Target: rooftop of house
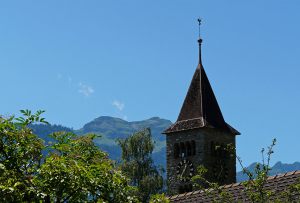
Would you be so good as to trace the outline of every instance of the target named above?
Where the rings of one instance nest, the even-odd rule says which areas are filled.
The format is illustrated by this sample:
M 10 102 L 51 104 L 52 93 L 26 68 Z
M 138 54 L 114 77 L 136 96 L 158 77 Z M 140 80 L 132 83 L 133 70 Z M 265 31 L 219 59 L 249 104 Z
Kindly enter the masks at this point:
M 283 198 L 279 195 L 284 191 L 290 186 L 294 184 L 300 184 L 300 170 L 296 170 L 298 171 L 294 171 L 286 173 L 268 177 L 267 182 L 263 188 L 269 191 L 273 191 L 275 195 L 273 197 L 274 199 L 279 198 Z M 191 192 L 185 193 L 172 196 L 169 197 L 170 202 L 176 203 L 178 202 L 182 203 L 203 202 L 203 203 L 210 202 L 219 198 L 216 191 L 211 191 L 211 195 L 207 195 L 207 192 L 200 190 Z M 233 183 L 235 184 L 226 185 L 219 187 L 230 195 L 233 201 L 250 202 L 249 198 L 246 193 L 243 183 Z M 300 201 L 300 193 L 292 193 L 293 200 Z

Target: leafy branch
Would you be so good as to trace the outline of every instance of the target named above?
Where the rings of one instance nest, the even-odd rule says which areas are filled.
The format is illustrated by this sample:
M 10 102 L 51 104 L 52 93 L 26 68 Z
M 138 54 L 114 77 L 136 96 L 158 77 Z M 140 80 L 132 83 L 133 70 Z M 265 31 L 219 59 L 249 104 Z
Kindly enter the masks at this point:
M 38 110 L 35 114 L 32 114 L 31 110 L 25 109 L 27 110 L 20 110 L 24 117 L 19 117 L 14 120 L 18 121 L 15 123 L 20 126 L 27 126 L 35 122 L 41 122 L 39 123 L 50 124 L 44 119 L 46 118 L 39 117 L 46 111 L 42 110 Z

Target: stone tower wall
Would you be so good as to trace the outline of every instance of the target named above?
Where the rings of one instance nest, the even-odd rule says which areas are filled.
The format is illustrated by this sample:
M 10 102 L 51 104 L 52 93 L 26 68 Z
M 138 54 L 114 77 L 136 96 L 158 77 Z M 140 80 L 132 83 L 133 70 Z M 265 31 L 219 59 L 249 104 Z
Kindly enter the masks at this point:
M 235 136 L 223 132 L 216 129 L 204 128 L 200 129 L 197 129 L 185 131 L 171 133 L 166 136 L 167 150 L 166 149 L 167 165 L 167 171 L 168 193 L 171 194 L 178 194 L 180 186 L 191 184 L 190 182 L 183 183 L 182 181 L 178 179 L 177 170 L 177 165 L 181 162 L 182 158 L 174 158 L 174 144 L 182 142 L 190 141 L 194 140 L 195 144 L 196 154 L 193 156 L 185 157 L 194 164 L 195 171 L 198 165 L 203 165 L 209 170 L 208 174 L 207 179 L 212 181 L 214 175 L 212 171 L 215 166 L 217 157 L 212 154 L 211 143 L 212 142 L 228 144 L 230 143 L 235 147 Z M 226 164 L 228 169 L 228 177 L 225 182 L 220 184 L 232 183 L 236 181 L 236 168 L 235 157 L 226 160 Z

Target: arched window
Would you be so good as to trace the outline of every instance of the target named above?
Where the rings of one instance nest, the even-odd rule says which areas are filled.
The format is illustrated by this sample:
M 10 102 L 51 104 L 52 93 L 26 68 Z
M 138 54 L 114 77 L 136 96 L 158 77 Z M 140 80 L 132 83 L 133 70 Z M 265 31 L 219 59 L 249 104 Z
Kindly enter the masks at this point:
M 182 141 L 180 144 L 180 157 L 185 157 L 186 155 L 186 148 L 184 143 Z
M 192 157 L 194 155 L 196 155 L 196 144 L 194 140 L 192 140 L 191 143 L 191 153 Z
M 174 158 L 179 158 L 180 152 L 179 145 L 180 144 L 176 143 L 174 145 Z
M 187 156 L 191 156 L 192 154 L 192 150 L 190 142 L 186 141 L 188 142 L 185 142 L 186 149 L 187 153 Z

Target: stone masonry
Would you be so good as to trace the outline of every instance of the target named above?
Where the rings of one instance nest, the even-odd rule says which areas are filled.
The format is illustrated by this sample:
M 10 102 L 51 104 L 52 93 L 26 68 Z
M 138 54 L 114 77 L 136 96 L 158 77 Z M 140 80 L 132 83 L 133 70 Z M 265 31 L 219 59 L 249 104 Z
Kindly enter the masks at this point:
M 189 182 L 183 183 L 178 177 L 176 169 L 182 158 L 174 158 L 174 144 L 182 142 L 190 141 L 194 140 L 196 145 L 196 155 L 188 157 L 185 158 L 193 163 L 195 169 L 200 165 L 202 165 L 208 169 L 208 175 L 206 178 L 210 181 L 215 181 L 214 176 L 212 172 L 218 158 L 212 154 L 211 143 L 213 142 L 219 144 L 219 145 L 224 144 L 224 145 L 231 144 L 235 147 L 235 136 L 231 134 L 223 132 L 217 129 L 211 128 L 200 128 L 202 129 L 197 129 L 177 132 L 171 133 L 166 136 L 167 148 L 167 170 L 168 192 L 170 194 L 175 194 L 179 193 L 179 187 L 183 185 L 192 184 Z M 226 160 L 226 166 L 228 170 L 228 176 L 224 182 L 220 182 L 220 184 L 228 184 L 236 182 L 236 168 L 235 155 Z

